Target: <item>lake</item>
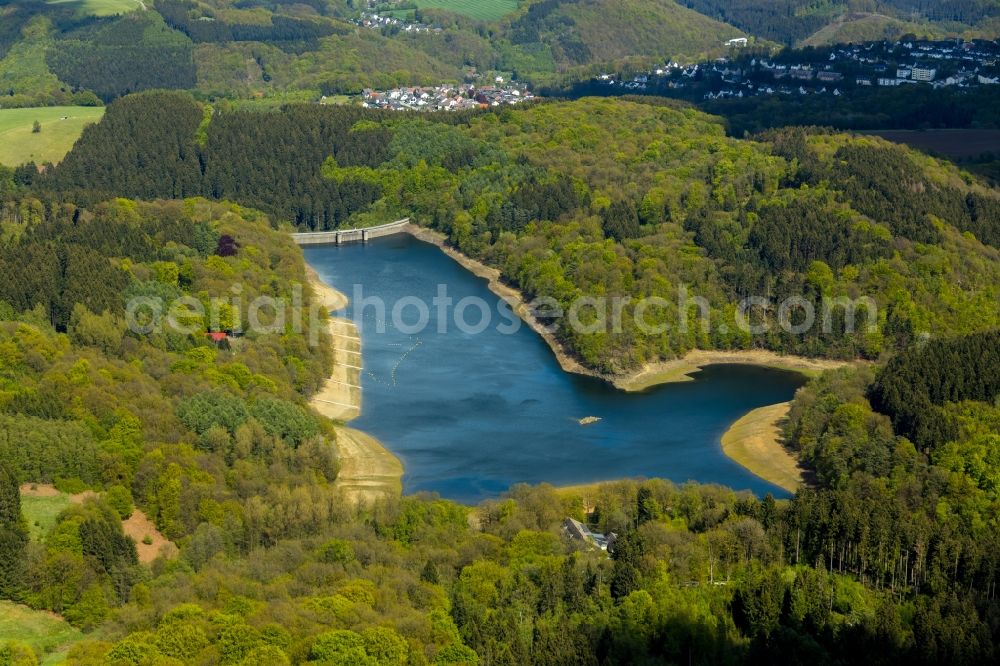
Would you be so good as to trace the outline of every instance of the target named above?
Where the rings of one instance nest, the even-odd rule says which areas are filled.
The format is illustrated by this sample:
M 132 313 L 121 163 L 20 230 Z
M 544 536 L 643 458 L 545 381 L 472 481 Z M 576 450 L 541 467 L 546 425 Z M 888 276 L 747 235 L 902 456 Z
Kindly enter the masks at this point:
M 404 462 L 404 492 L 432 491 L 456 501 L 473 502 L 499 494 L 518 482 L 564 485 L 639 476 L 719 484 L 787 498 L 788 493 L 750 473 L 724 455 L 719 439 L 732 423 L 752 409 L 789 400 L 805 379 L 797 373 L 742 365 L 709 365 L 691 382 L 662 385 L 640 393 L 623 393 L 600 380 L 563 372 L 547 344 L 525 324 L 512 334 L 510 318 L 498 315 L 499 300 L 485 284 L 432 245 L 402 234 L 360 244 L 303 248 L 307 261 L 324 280 L 353 299 L 345 314 L 358 322 L 363 342 L 363 414 L 350 424 L 374 435 Z M 456 306 L 470 296 L 489 305 L 493 324 L 481 332 L 454 325 L 454 315 L 440 322 L 431 301 L 443 287 Z M 483 313 L 471 304 L 464 311 L 464 320 L 475 328 Z M 417 330 L 421 317 L 416 300 L 428 303 L 429 324 Z M 365 301 L 376 298 L 386 303 L 384 314 L 375 304 L 357 299 L 356 287 Z M 600 422 L 581 427 L 579 418 L 600 416 Z M 400 316 L 393 325 L 394 304 Z

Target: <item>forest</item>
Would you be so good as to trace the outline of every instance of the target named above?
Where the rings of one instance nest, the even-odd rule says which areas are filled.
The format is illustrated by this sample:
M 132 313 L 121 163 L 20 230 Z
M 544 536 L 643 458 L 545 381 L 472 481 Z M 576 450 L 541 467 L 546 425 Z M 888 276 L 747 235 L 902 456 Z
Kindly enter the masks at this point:
M 305 230 L 363 226 L 408 217 L 446 233 L 454 247 L 501 270 L 504 279 L 528 296 L 553 298 L 565 309 L 579 296 L 658 296 L 674 302 L 680 285 L 696 291 L 712 304 L 711 326 L 682 328 L 678 311 L 658 313 L 670 324 L 666 332 L 648 333 L 628 321 L 623 331 L 582 333 L 564 325 L 556 334 L 569 353 L 602 374 L 620 373 L 694 349 L 764 349 L 833 358 L 877 358 L 928 333 L 964 333 L 1000 326 L 996 253 L 1000 238 L 1000 196 L 954 167 L 884 141 L 815 130 L 775 130 L 744 141 L 727 138 L 720 120 L 678 103 L 641 97 L 633 101 L 589 99 L 494 112 L 416 116 L 353 108 L 290 105 L 269 113 L 200 105 L 183 93 L 150 93 L 111 104 L 103 122 L 89 128 L 64 162 L 39 177 L 30 166 L 16 172 L 43 196 L 87 203 L 118 195 L 142 198 L 204 196 L 257 207 Z M 774 306 L 761 315 L 776 325 L 776 305 L 789 296 L 803 296 L 826 321 L 800 336 L 772 324 L 765 335 L 750 336 L 741 329 L 734 304 L 746 296 L 761 296 Z M 823 307 L 826 301 L 870 297 L 876 305 L 852 313 Z
M 680 0 L 682 4 L 706 15 L 731 24 L 759 37 L 789 45 L 794 45 L 816 33 L 847 12 L 856 14 L 863 13 L 877 14 L 899 19 L 901 23 L 914 20 L 940 25 L 953 31 L 956 24 L 971 27 L 1000 15 L 1000 8 L 990 0 L 743 0 Z
M 793 663 L 978 664 L 994 660 L 1000 624 L 996 612 L 999 392 L 981 373 L 1000 353 L 996 332 L 935 341 L 929 355 L 912 346 L 877 371 L 865 366 L 826 373 L 799 391 L 786 430 L 788 441 L 817 473 L 815 485 L 782 502 L 709 486 L 625 481 L 572 491 L 520 486 L 472 508 L 428 496 L 404 497 L 365 507 L 347 505 L 331 487 L 338 470 L 329 429 L 301 405 L 325 370 L 324 359 L 294 334 L 240 338 L 219 349 L 200 335 L 137 335 L 121 327 L 123 303 L 109 291 L 103 304 L 77 302 L 66 326 L 51 322 L 44 299 L 32 305 L 4 292 L 0 312 L 0 420 L 4 437 L 0 442 L 0 597 L 56 612 L 86 632 L 67 652 L 68 664 L 220 663 L 440 664 Z M 120 199 L 83 208 L 34 200 L 5 174 L 4 243 L 23 250 L 54 241 L 103 257 L 123 272 L 129 292 L 211 294 L 238 270 L 247 289 L 284 294 L 305 275 L 300 253 L 257 212 L 200 200 L 142 203 Z M 867 401 L 895 381 L 929 394 L 957 430 L 919 450 Z M 49 532 L 29 540 L 17 484 L 49 482 L 63 489 L 93 488 L 95 496 L 60 513 Z M 139 564 L 134 541 L 122 534 L 121 518 L 141 508 L 180 548 L 180 556 Z M 567 515 L 619 537 L 611 557 L 568 538 L 559 526 Z M 38 663 L 30 646 L 0 645 L 0 657 Z M 943 369 L 954 386 L 940 387 Z
M 434 10 L 420 12 L 442 32 L 409 34 L 358 28 L 354 4 L 340 0 L 146 0 L 147 11 L 97 18 L 60 3 L 0 0 L 0 97 L 5 107 L 74 102 L 109 106 L 61 163 L 0 168 L 0 606 L 38 613 L 71 629 L 67 643 L 44 647 L 0 633 L 0 666 L 225 664 L 431 665 L 792 664 L 986 664 L 1000 661 L 1000 307 L 1000 194 L 969 173 L 915 151 L 841 130 L 867 126 L 995 123 L 996 100 L 905 91 L 844 101 L 839 108 L 733 101 L 705 108 L 662 98 L 575 99 L 456 114 L 383 113 L 356 107 L 233 103 L 238 98 L 306 99 L 376 87 L 461 80 L 472 70 L 513 72 L 521 82 L 558 83 L 593 74 L 607 61 L 707 55 L 739 31 L 787 44 L 809 37 L 839 15 L 845 2 L 687 0 L 540 0 L 493 24 Z M 568 354 L 599 375 L 612 377 L 698 349 L 774 351 L 853 362 L 813 377 L 796 394 L 780 434 L 807 472 L 807 484 L 788 499 L 649 478 L 564 489 L 518 485 L 474 507 L 423 494 L 355 504 L 339 489 L 338 425 L 308 407 L 334 365 L 323 313 L 288 231 L 362 227 L 404 217 L 446 235 L 449 246 L 500 271 L 502 281 L 525 294 L 567 307 L 581 297 L 676 298 L 680 288 L 709 302 L 708 326 L 680 326 L 692 311 L 653 311 L 665 328 L 583 332 L 561 324 L 554 336 Z M 851 10 L 923 18 L 959 31 L 996 21 L 996 3 L 985 0 L 851 0 Z M 238 291 L 243 303 L 260 296 L 304 302 L 302 323 L 251 328 L 249 310 L 230 299 Z M 798 333 L 780 327 L 775 306 L 790 297 L 819 314 L 819 324 Z M 609 553 L 567 535 L 568 516 L 616 539 Z M 130 303 L 196 303 L 201 311 L 151 311 L 135 327 Z M 764 298 L 751 316 L 765 331 L 754 336 L 742 329 L 736 303 L 747 295 Z M 43 517 L 37 503 L 46 491 L 62 504 Z
M 995 661 L 1000 632 L 996 595 L 1000 526 L 1000 387 L 992 370 L 1000 363 L 997 194 L 952 166 L 883 141 L 812 129 L 782 129 L 739 140 L 727 137 L 721 120 L 679 103 L 592 99 L 438 118 L 296 104 L 266 113 L 200 103 L 182 92 L 152 92 L 116 100 L 59 167 L 0 169 L 0 289 L 0 598 L 57 614 L 84 633 L 64 653 L 69 664 L 378 664 L 853 663 L 980 664 Z M 672 295 L 681 283 L 709 297 L 721 322 L 733 323 L 733 302 L 746 293 L 813 298 L 873 295 L 878 328 L 743 337 L 702 330 L 559 336 L 580 360 L 605 373 L 698 348 L 754 348 L 873 361 L 820 374 L 798 391 L 783 429 L 788 446 L 808 468 L 812 482 L 787 500 L 660 480 L 619 481 L 578 489 L 518 486 L 473 508 L 424 494 L 355 506 L 339 494 L 336 429 L 306 405 L 331 371 L 327 345 L 310 346 L 303 331 L 326 316 L 308 308 L 306 328 L 251 332 L 245 308 L 225 308 L 217 323 L 192 314 L 192 334 L 168 328 L 143 334 L 125 325 L 131 297 L 205 302 L 240 281 L 243 295 L 293 298 L 306 266 L 284 230 L 378 223 L 404 214 L 446 233 L 456 248 L 499 268 L 510 285 L 563 302 L 584 294 Z M 42 528 L 26 521 L 26 489 L 41 485 L 81 496 Z M 143 560 L 121 521 L 140 511 L 177 550 Z M 565 535 L 566 516 L 618 537 L 610 555 Z M 0 644 L 0 662 L 33 664 L 46 655 L 17 642 Z
M 819 126 L 842 130 L 923 129 L 997 128 L 1000 115 L 1000 97 L 991 90 L 935 90 L 917 86 L 886 88 L 856 89 L 834 100 L 820 96 L 749 97 L 708 100 L 695 88 L 680 91 L 663 86 L 654 86 L 646 93 L 651 97 L 663 96 L 688 102 L 708 113 L 725 118 L 728 134 L 737 137 L 756 134 L 768 129 L 789 126 Z M 542 90 L 545 95 L 573 99 L 589 96 L 619 96 L 620 92 L 595 80 L 573 82 L 570 86 L 557 86 Z M 624 98 L 631 99 L 637 96 L 631 93 Z

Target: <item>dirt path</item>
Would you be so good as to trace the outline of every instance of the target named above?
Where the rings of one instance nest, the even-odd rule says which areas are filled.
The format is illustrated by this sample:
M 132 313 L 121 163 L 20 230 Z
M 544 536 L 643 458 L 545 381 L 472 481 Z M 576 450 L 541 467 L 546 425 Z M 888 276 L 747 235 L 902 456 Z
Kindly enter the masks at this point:
M 123 521 L 122 527 L 124 532 L 135 541 L 139 560 L 143 563 L 150 563 L 161 555 L 168 559 L 174 559 L 179 553 L 178 547 L 157 530 L 155 525 L 143 511 L 135 509 L 129 518 Z
M 781 423 L 787 418 L 791 405 L 790 401 L 756 409 L 750 412 L 734 423 L 722 438 L 722 446 L 726 455 L 756 475 L 790 492 L 794 492 L 805 483 L 803 471 L 795 457 L 782 444 Z

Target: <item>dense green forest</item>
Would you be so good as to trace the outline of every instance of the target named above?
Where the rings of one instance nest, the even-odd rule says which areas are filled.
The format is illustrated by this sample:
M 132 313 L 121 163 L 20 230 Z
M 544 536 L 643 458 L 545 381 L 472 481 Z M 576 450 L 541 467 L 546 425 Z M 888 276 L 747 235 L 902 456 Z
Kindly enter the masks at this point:
M 574 65 L 609 62 L 630 56 L 653 56 L 670 55 L 663 50 L 690 56 L 719 50 L 724 40 L 742 35 L 736 28 L 719 23 L 679 6 L 674 0 L 617 0 L 613 3 L 602 0 L 543 0 L 528 4 L 527 11 L 511 22 L 508 35 L 511 43 L 519 47 L 550 49 L 556 62 Z
M 890 22 L 896 33 L 886 36 L 894 39 L 914 29 L 937 30 L 939 34 L 960 33 L 1000 16 L 1000 5 L 994 0 L 681 0 L 682 4 L 706 15 L 731 24 L 759 37 L 790 45 L 804 41 L 829 26 L 863 20 L 873 15 Z
M 833 101 L 823 96 L 796 96 L 705 99 L 701 88 L 673 89 L 661 84 L 642 94 L 654 97 L 663 96 L 688 102 L 708 113 L 726 118 L 727 133 L 738 138 L 770 129 L 791 126 L 821 126 L 844 130 L 861 130 L 959 128 L 1000 128 L 1000 95 L 987 88 L 980 89 L 936 90 L 921 86 L 877 87 L 855 89 Z M 573 99 L 588 96 L 621 96 L 620 91 L 592 79 L 540 90 L 546 96 Z M 637 97 L 630 92 L 626 99 Z
M 960 436 L 962 425 L 948 413 L 946 405 L 968 400 L 988 402 L 1000 393 L 1000 377 L 995 371 L 1000 365 L 998 333 L 994 332 L 983 335 L 944 341 L 934 341 L 906 351 L 890 360 L 880 373 L 872 388 L 871 397 L 876 408 L 891 416 L 895 430 L 911 439 L 918 446 L 929 448 L 942 441 L 950 441 Z
M 817 472 L 817 486 L 782 502 L 736 494 L 726 489 L 655 481 L 614 483 L 580 491 L 518 487 L 473 509 L 423 495 L 355 509 L 330 490 L 337 471 L 328 428 L 300 405 L 324 371 L 323 359 L 294 332 L 234 340 L 220 350 L 198 335 L 137 335 L 122 329 L 122 293 L 111 289 L 88 302 L 101 277 L 73 296 L 61 274 L 50 277 L 51 289 L 76 302 L 69 323 L 52 322 L 44 285 L 26 302 L 7 287 L 0 312 L 2 460 L 0 467 L 0 596 L 58 612 L 89 635 L 69 649 L 69 664 L 269 663 L 394 664 L 829 663 L 979 664 L 996 658 L 998 547 L 996 461 L 1000 420 L 995 381 L 982 375 L 1000 353 L 996 332 L 937 342 L 929 354 L 906 350 L 877 373 L 866 367 L 829 372 L 799 391 L 787 429 L 788 442 Z M 83 209 L 27 197 L 8 171 L 4 180 L 3 232 L 9 261 L 37 262 L 39 247 L 61 247 L 103 258 L 87 270 L 120 270 L 128 293 L 201 295 L 225 289 L 238 272 L 246 289 L 283 295 L 303 276 L 302 256 L 256 212 L 199 200 L 145 204 L 120 199 Z M 957 430 L 919 450 L 867 402 L 895 381 L 929 395 Z M 64 488 L 90 487 L 104 492 L 61 513 L 47 535 L 29 541 L 17 489 L 20 482 L 54 482 Z M 139 506 L 181 547 L 180 558 L 140 565 L 119 520 Z M 566 538 L 559 525 L 569 515 L 620 536 L 611 557 Z M 0 648 L 0 655 L 20 655 L 35 664 L 31 649 L 16 644 Z M 551 196 L 573 199 L 555 184 Z
M 997 604 L 1000 424 L 998 195 L 955 168 L 880 140 L 805 129 L 774 130 L 745 141 L 728 138 L 720 120 L 678 103 L 591 99 L 467 115 L 423 116 L 297 105 L 269 112 L 203 106 L 186 94 L 156 92 L 115 101 L 60 166 L 0 171 L 0 346 L 0 597 L 58 613 L 87 634 L 67 652 L 70 664 L 372 664 L 855 663 L 980 664 L 995 661 L 1000 632 Z M 126 302 L 135 297 L 208 303 L 239 281 L 244 300 L 263 295 L 291 299 L 305 276 L 302 255 L 278 228 L 283 222 L 318 228 L 381 222 L 404 214 L 446 233 L 458 248 L 502 269 L 504 278 L 527 293 L 569 302 L 580 295 L 661 295 L 671 300 L 682 283 L 710 300 L 720 323 L 734 324 L 734 302 L 744 295 L 875 298 L 879 328 L 844 336 L 839 319 L 829 331 L 747 337 L 712 328 L 588 335 L 560 330 L 561 341 L 590 366 L 609 373 L 694 348 L 765 348 L 879 361 L 823 373 L 798 392 L 784 430 L 788 445 L 810 469 L 814 481 L 788 501 L 655 480 L 604 484 L 580 490 L 517 487 L 474 508 L 423 495 L 354 507 L 337 490 L 336 430 L 305 405 L 331 370 L 326 344 L 310 345 L 306 332 L 326 315 L 307 309 L 305 326 L 252 332 L 245 308 L 222 307 L 216 319 L 186 313 L 191 334 L 169 329 L 140 333 L 126 327 Z M 53 484 L 64 492 L 94 491 L 31 538 L 22 508 L 20 484 Z M 180 554 L 141 564 L 121 519 L 142 510 Z M 560 524 L 569 515 L 618 538 L 611 556 L 567 537 Z M 0 645 L 0 660 L 36 662 L 30 647 Z M 213 328 L 232 334 L 217 344 L 205 335 Z
M 0 301 L 0 495 L 0 546 L 2 553 L 1 595 L 60 613 L 75 625 L 89 629 L 99 624 L 150 575 L 137 564 L 135 544 L 122 535 L 121 522 L 137 503 L 169 539 L 182 539 L 200 529 L 248 551 L 287 536 L 312 530 L 338 509 L 332 486 L 337 470 L 332 430 L 303 404 L 330 372 L 327 345 L 309 344 L 310 321 L 326 315 L 305 305 L 301 322 L 248 331 L 248 309 L 225 302 L 214 310 L 209 298 L 227 295 L 237 275 L 246 303 L 261 295 L 293 301 L 295 286 L 305 282 L 302 256 L 288 239 L 275 233 L 261 213 L 197 200 L 146 204 L 120 199 L 85 209 L 10 194 L 3 196 Z M 88 488 L 107 490 L 107 500 L 90 501 L 63 513 L 45 542 L 25 544 L 10 481 L 48 483 L 73 492 Z M 151 310 L 144 335 L 126 323 L 126 299 L 160 299 L 168 305 L 184 296 L 203 305 L 204 315 L 188 310 Z M 217 346 L 205 334 L 218 326 L 236 336 Z M 166 316 L 182 321 L 190 334 L 157 323 Z M 15 189 L 5 172 L 5 191 Z
M 183 36 L 169 29 L 156 13 L 137 12 L 118 19 L 90 23 L 61 33 L 58 40 L 47 52 L 47 61 L 53 73 L 76 89 L 89 90 L 107 101 L 129 93 L 154 88 L 193 88 L 197 82 L 192 43 Z
M 531 297 L 552 297 L 566 310 L 579 296 L 659 297 L 676 304 L 680 286 L 712 304 L 711 326 L 682 326 L 678 308 L 660 308 L 656 316 L 668 324 L 667 331 L 646 332 L 629 316 L 622 331 L 580 332 L 563 323 L 557 335 L 571 353 L 598 372 L 617 373 L 694 349 L 764 349 L 838 358 L 877 357 L 931 333 L 963 333 L 998 326 L 1000 196 L 952 167 L 880 140 L 804 130 L 779 130 L 748 140 L 728 139 L 718 119 L 675 103 L 589 99 L 471 115 L 412 116 L 359 109 L 293 105 L 271 113 L 203 107 L 181 93 L 158 93 L 128 98 L 110 107 L 103 122 L 90 128 L 64 162 L 39 177 L 30 166 L 16 172 L 38 192 L 86 203 L 118 195 L 144 198 L 206 196 L 256 206 L 308 230 L 376 224 L 406 216 L 446 233 L 457 248 L 500 269 L 505 279 Z M 791 296 L 806 298 L 822 321 L 802 336 L 776 326 L 776 304 Z M 747 296 L 763 296 L 769 304 L 767 333 L 751 337 L 739 323 L 735 303 Z M 851 318 L 843 308 L 823 309 L 825 300 L 872 298 L 876 311 L 863 304 L 855 310 L 854 331 L 844 334 Z
M 461 80 L 475 71 L 553 83 L 595 74 L 604 63 L 711 54 L 740 31 L 778 42 L 797 43 L 836 23 L 846 10 L 948 32 L 989 31 L 997 20 L 996 0 L 779 0 L 537 0 L 492 24 L 434 9 L 416 13 L 440 32 L 378 31 L 351 24 L 363 4 L 353 0 L 153 0 L 122 16 L 93 17 L 78 3 L 0 0 L 0 106 L 110 104 L 61 164 L 0 168 L 0 600 L 65 619 L 79 634 L 60 648 L 69 664 L 579 665 L 642 664 L 986 664 L 1000 661 L 1000 194 L 965 171 L 885 141 L 794 124 L 844 127 L 995 123 L 996 99 L 901 90 L 858 97 L 834 109 L 802 103 L 733 100 L 709 108 L 727 120 L 662 98 L 580 99 L 469 113 L 411 114 L 309 104 L 234 104 L 230 98 L 306 99 L 374 87 Z M 405 216 L 443 233 L 454 248 L 491 266 L 529 299 L 547 297 L 566 310 L 582 297 L 609 298 L 658 298 L 675 305 L 681 292 L 707 300 L 708 325 L 681 325 L 700 310 L 692 301 L 646 313 L 665 328 L 647 331 L 628 315 L 621 330 L 584 331 L 561 319 L 555 337 L 581 364 L 610 377 L 696 349 L 758 350 L 864 361 L 818 375 L 799 390 L 781 427 L 787 447 L 807 469 L 809 483 L 789 499 L 761 498 L 719 487 L 639 479 L 571 489 L 518 486 L 473 508 L 425 494 L 356 505 L 339 489 L 338 427 L 308 407 L 333 366 L 324 313 L 307 282 L 302 255 L 285 232 L 376 225 Z M 248 303 L 258 296 L 304 304 L 300 317 L 251 327 Z M 49 663 L 59 657 L 0 636 L 0 666 Z M 617 538 L 610 554 L 567 536 L 567 516 Z M 804 332 L 783 330 L 775 306 L 790 298 L 818 317 Z M 66 505 L 44 520 L 31 511 L 32 493 L 50 487 Z M 736 304 L 746 296 L 762 297 L 749 319 L 766 330 L 752 335 L 743 328 Z M 139 516 L 166 545 L 157 552 L 125 528 Z

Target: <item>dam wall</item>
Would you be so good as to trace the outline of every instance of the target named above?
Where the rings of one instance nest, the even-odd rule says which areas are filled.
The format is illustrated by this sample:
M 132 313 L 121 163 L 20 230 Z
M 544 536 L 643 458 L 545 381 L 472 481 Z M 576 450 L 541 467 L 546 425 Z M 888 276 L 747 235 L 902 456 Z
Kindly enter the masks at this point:
M 341 229 L 317 232 L 299 232 L 291 234 L 293 241 L 300 246 L 311 245 L 339 245 L 348 243 L 365 242 L 371 239 L 395 234 L 403 232 L 405 226 L 411 221 L 408 217 L 393 222 L 377 226 L 357 229 Z

